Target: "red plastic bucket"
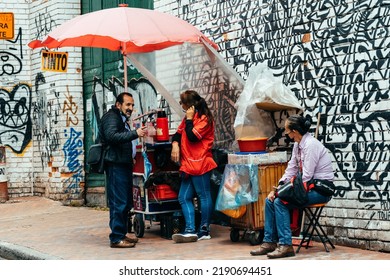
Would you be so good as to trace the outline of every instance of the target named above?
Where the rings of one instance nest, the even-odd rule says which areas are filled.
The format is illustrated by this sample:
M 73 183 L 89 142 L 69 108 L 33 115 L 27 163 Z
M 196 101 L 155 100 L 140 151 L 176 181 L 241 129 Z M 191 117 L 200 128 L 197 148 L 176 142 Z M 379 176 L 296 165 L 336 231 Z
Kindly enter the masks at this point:
M 262 137 L 260 138 L 246 138 L 238 139 L 237 141 L 241 152 L 254 152 L 265 151 L 268 138 Z

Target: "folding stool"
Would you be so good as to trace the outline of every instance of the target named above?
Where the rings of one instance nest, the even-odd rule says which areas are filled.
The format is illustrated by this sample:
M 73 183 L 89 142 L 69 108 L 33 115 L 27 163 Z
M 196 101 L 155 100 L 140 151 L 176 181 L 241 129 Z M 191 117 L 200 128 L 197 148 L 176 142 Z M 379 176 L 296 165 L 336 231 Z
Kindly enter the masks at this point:
M 303 236 L 299 245 L 295 253 L 299 253 L 300 248 L 305 244 L 305 248 L 307 249 L 311 240 L 312 240 L 314 231 L 316 231 L 317 236 L 319 237 L 327 253 L 329 250 L 327 244 L 328 242 L 334 250 L 335 247 L 328 237 L 321 225 L 319 223 L 319 219 L 321 215 L 323 209 L 326 205 L 326 203 L 322 203 L 316 204 L 309 205 L 303 209 L 309 221 L 307 228 L 303 232 Z

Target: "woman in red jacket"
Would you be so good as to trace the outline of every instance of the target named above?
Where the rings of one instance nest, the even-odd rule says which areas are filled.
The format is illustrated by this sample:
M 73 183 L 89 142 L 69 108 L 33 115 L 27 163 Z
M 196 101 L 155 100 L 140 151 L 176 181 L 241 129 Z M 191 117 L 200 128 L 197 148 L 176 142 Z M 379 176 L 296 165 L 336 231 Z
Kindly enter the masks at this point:
M 214 120 L 212 114 L 203 98 L 195 90 L 188 90 L 180 94 L 180 103 L 186 114 L 172 139 L 172 148 L 171 157 L 173 161 L 180 162 L 180 170 L 182 173 L 182 179 L 179 194 L 179 201 L 181 205 L 186 224 L 184 232 L 179 234 L 175 234 L 171 237 L 176 243 L 193 242 L 199 240 L 203 240 L 210 239 L 210 221 L 213 210 L 213 204 L 210 191 L 210 182 L 211 170 L 217 167 L 212 155 L 212 148 L 214 140 Z M 198 196 L 200 203 L 201 217 L 200 228 L 196 232 L 195 223 L 195 212 L 193 202 L 194 195 Z

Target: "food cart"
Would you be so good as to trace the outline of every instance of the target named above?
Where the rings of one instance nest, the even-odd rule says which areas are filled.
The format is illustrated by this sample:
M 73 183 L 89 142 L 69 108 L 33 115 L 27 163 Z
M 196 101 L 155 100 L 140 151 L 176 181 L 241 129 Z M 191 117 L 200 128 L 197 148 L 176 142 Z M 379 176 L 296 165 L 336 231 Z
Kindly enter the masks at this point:
M 138 143 L 133 143 L 136 147 L 135 159 L 135 164 L 133 168 L 133 209 L 128 222 L 128 232 L 134 232 L 137 237 L 143 237 L 145 230 L 145 221 L 149 221 L 151 225 L 157 221 L 160 225 L 160 229 L 162 237 L 171 238 L 172 234 L 181 230 L 178 216 L 181 212 L 181 207 L 178 201 L 178 192 L 180 184 L 179 165 L 170 160 L 171 154 L 171 144 L 167 118 L 165 112 L 161 109 L 157 110 L 153 110 L 133 119 L 133 125 L 136 129 L 140 124 L 139 120 L 143 119 L 142 124 L 148 128 L 147 136 Z M 152 117 L 157 113 L 157 120 Z M 176 226 L 172 226 L 175 218 Z M 175 212 L 177 217 L 172 217 Z
M 151 225 L 155 222 L 160 224 L 161 236 L 169 239 L 172 234 L 180 230 L 180 215 L 173 215 L 181 213 L 181 207 L 178 201 L 177 194 L 177 184 L 181 184 L 177 165 L 168 159 L 170 159 L 171 142 L 159 142 L 154 144 L 146 145 L 146 150 L 143 150 L 142 146 L 137 146 L 137 151 L 135 159 L 136 163 L 133 170 L 133 203 L 134 207 L 132 215 L 129 222 L 129 232 L 133 231 L 137 237 L 143 237 L 145 232 L 145 222 L 148 221 Z M 145 160 L 148 160 L 151 166 L 150 174 L 146 177 Z

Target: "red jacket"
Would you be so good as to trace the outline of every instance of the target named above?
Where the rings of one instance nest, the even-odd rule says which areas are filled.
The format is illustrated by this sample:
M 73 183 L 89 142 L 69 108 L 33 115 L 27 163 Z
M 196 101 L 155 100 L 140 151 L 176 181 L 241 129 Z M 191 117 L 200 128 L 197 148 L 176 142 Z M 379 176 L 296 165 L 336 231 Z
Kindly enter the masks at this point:
M 213 159 L 212 154 L 212 148 L 214 140 L 214 123 L 208 124 L 207 118 L 204 114 L 201 118 L 198 117 L 198 113 L 196 113 L 193 119 L 193 132 L 200 141 L 194 142 L 190 142 L 185 131 L 186 119 L 184 118 L 178 128 L 177 133 L 181 135 L 181 141 L 180 145 L 181 151 L 180 155 L 181 163 L 180 171 L 184 172 L 190 175 L 202 175 L 217 167 L 217 165 Z

